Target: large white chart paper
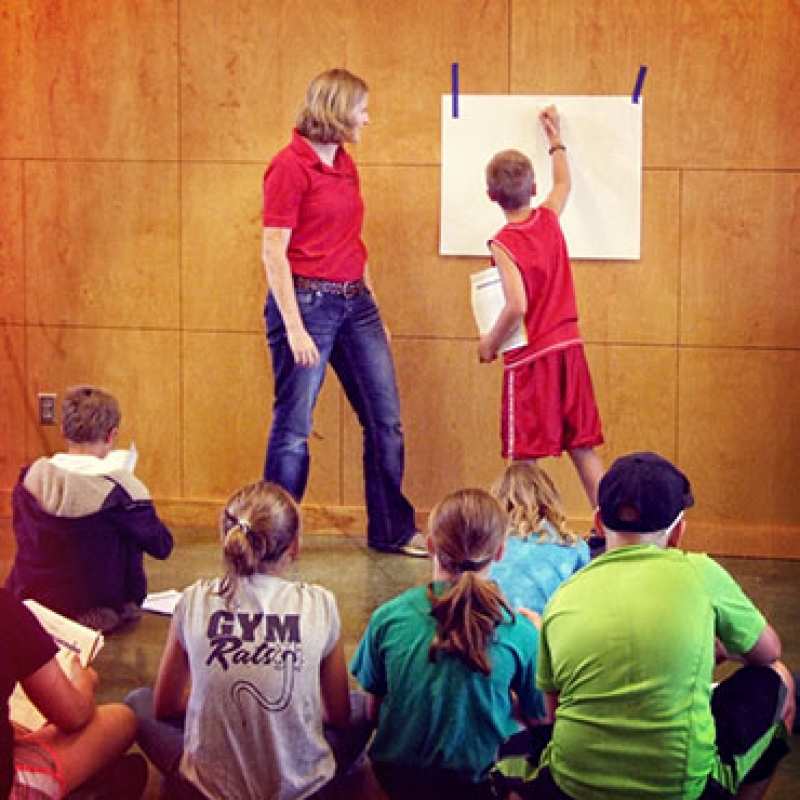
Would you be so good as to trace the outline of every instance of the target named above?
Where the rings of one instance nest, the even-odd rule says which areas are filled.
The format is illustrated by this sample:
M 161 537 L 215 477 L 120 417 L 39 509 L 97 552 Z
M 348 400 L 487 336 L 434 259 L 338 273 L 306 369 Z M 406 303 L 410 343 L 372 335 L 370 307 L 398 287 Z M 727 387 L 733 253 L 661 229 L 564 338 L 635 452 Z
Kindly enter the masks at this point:
M 486 195 L 485 166 L 497 151 L 514 148 L 526 154 L 533 162 L 537 187 L 533 205 L 543 202 L 552 186 L 552 171 L 547 140 L 538 116 L 541 110 L 552 102 L 558 109 L 572 177 L 572 191 L 560 220 L 572 259 L 640 259 L 641 229 L 642 100 L 634 104 L 630 96 L 564 96 L 458 95 L 458 116 L 454 118 L 451 94 L 442 96 L 442 142 L 440 254 L 445 255 L 488 256 L 487 241 L 505 223 L 502 211 Z

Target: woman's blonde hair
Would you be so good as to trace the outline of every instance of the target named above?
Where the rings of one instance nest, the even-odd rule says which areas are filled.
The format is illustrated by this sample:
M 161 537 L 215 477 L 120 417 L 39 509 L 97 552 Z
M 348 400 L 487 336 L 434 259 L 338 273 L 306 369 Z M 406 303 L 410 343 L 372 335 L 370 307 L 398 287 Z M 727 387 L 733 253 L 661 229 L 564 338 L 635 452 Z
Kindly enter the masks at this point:
M 300 531 L 300 517 L 297 505 L 289 493 L 277 484 L 259 482 L 244 487 L 235 493 L 228 501 L 220 517 L 220 531 L 222 539 L 225 572 L 219 592 L 229 603 L 235 596 L 240 579 L 261 572 L 279 560 L 297 538 Z
M 305 100 L 296 118 L 296 129 L 303 136 L 313 142 L 323 144 L 335 143 L 339 144 L 348 141 L 353 127 L 352 115 L 358 103 L 362 101 L 368 91 L 367 84 L 359 77 L 343 69 L 332 69 L 315 77 L 308 88 Z
M 568 528 L 561 497 L 554 483 L 548 474 L 534 462 L 515 462 L 508 465 L 500 477 L 491 488 L 491 494 L 497 499 L 508 515 L 508 532 L 525 540 L 533 534 L 539 533 L 539 541 L 553 541 L 565 545 L 573 545 L 581 538 Z
M 505 536 L 506 518 L 499 504 L 486 491 L 479 489 L 465 489 L 447 496 L 434 507 L 429 518 L 429 532 L 437 559 L 442 568 L 455 577 L 453 585 L 437 598 L 431 584 L 427 589 L 437 629 L 428 653 L 429 660 L 435 661 L 441 653 L 459 656 L 469 668 L 487 675 L 492 671 L 487 649 L 498 625 L 505 619 L 514 620 L 514 615 L 497 585 L 479 574 L 497 555 Z

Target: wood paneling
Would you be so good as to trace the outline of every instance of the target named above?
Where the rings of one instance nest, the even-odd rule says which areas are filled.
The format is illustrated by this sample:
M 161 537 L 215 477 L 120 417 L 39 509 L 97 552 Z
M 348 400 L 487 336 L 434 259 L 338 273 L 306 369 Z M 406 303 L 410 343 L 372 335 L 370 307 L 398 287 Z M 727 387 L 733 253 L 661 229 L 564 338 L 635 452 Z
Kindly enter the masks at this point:
M 679 177 L 676 172 L 649 171 L 644 173 L 642 191 L 643 201 L 642 256 L 639 261 L 573 261 L 573 271 L 580 315 L 581 330 L 586 341 L 637 344 L 676 344 L 678 332 L 678 298 L 680 210 Z
M 60 0 L 19 0 L 4 4 L 0 19 L 0 95 L 3 108 L 0 129 L 0 152 L 4 157 L 47 158 L 173 159 L 177 154 L 177 0 L 122 0 L 101 4 Z
M 800 539 L 800 511 L 791 486 L 793 456 L 800 448 L 797 393 L 800 343 L 798 184 L 799 63 L 793 55 L 800 32 L 800 12 L 795 0 L 749 5 L 712 0 L 560 0 L 442 0 L 438 3 L 335 0 L 232 1 L 223 8 L 211 0 L 124 0 L 102 4 L 21 0 L 0 13 L 0 195 L 0 382 L 0 514 L 23 461 L 62 447 L 58 428 L 40 428 L 35 418 L 36 392 L 96 381 L 117 394 L 123 404 L 123 441 L 137 440 L 142 477 L 177 520 L 203 519 L 234 487 L 260 476 L 273 396 L 262 314 L 266 285 L 260 258 L 261 176 L 270 158 L 289 141 L 296 112 L 311 77 L 335 65 L 353 70 L 369 83 L 371 124 L 351 151 L 361 169 L 371 274 L 393 343 L 407 439 L 407 492 L 422 514 L 446 492 L 466 484 L 488 486 L 502 468 L 499 437 L 500 365 L 478 364 L 468 278 L 489 259 L 439 257 L 440 97 L 450 91 L 451 63 L 459 62 L 462 93 L 629 94 L 644 63 L 643 257 L 638 262 L 578 262 L 573 264 L 582 326 L 607 442 L 601 453 L 606 462 L 629 450 L 653 449 L 677 460 L 697 485 L 698 506 L 691 514 L 697 543 L 721 548 L 727 530 L 741 530 L 739 553 L 759 551 L 758 525 L 764 525 L 764 553 Z M 329 375 L 316 413 L 307 512 L 315 527 L 363 533 L 361 435 L 334 376 Z M 569 459 L 546 460 L 580 529 L 590 523 L 588 506 Z
M 444 257 L 438 256 L 439 218 L 439 171 L 437 167 L 368 166 L 361 169 L 366 209 L 364 237 L 369 251 L 370 272 L 374 282 L 384 321 L 395 335 L 434 337 L 475 337 L 477 332 L 471 310 L 469 273 L 488 267 L 488 249 L 486 259 Z
M 681 464 L 692 482 L 697 503 L 693 516 L 701 521 L 730 526 L 796 526 L 800 516 L 800 494 L 797 490 L 797 439 L 800 425 L 800 354 L 796 351 L 744 350 L 702 348 L 681 350 L 679 390 L 679 452 Z
M 91 162 L 30 162 L 26 169 L 26 316 L 29 324 L 55 324 L 177 328 L 180 320 L 178 217 L 178 167 L 168 163 Z
M 743 172 L 692 172 L 685 177 L 682 200 L 681 340 L 682 344 L 736 347 L 800 347 L 800 283 L 796 278 L 800 261 L 800 175 L 787 173 Z
M 644 164 L 649 167 L 740 168 L 798 168 L 798 151 L 790 132 L 800 116 L 800 97 L 795 90 L 800 74 L 800 62 L 793 56 L 800 27 L 800 12 L 795 0 L 777 0 L 757 4 L 723 3 L 712 0 L 644 0 L 635 4 L 621 0 L 567 0 L 555 4 L 546 0 L 522 0 L 513 4 L 511 74 L 511 92 L 522 94 L 632 94 L 640 64 L 649 66 L 643 90 L 645 113 Z M 774 135 L 784 129 L 786 136 Z
M 197 499 L 226 498 L 241 486 L 261 479 L 267 440 L 271 422 L 272 382 L 268 347 L 263 334 L 221 332 L 217 333 L 185 333 L 183 349 L 183 443 L 185 484 L 184 496 Z M 340 392 L 335 376 L 329 373 L 318 401 L 310 443 L 312 463 L 307 498 L 308 503 L 341 504 L 340 456 Z
M 21 162 L 14 161 L 0 162 L 0 284 L 2 288 L 0 295 L 0 323 L 23 324 L 25 319 L 24 286 L 23 212 L 22 202 L 23 192 L 23 166 Z
M 97 329 L 33 326 L 28 328 L 28 353 L 27 374 L 29 390 L 33 399 L 39 391 L 57 392 L 58 396 L 58 427 L 40 427 L 32 416 L 28 424 L 27 439 L 28 460 L 65 449 L 60 427 L 61 418 L 60 407 L 64 392 L 69 387 L 82 384 L 98 385 L 113 393 L 120 403 L 122 418 L 118 447 L 126 447 L 134 440 L 139 451 L 137 472 L 154 496 L 174 497 L 180 494 L 180 374 L 179 333 L 139 330 Z
M 33 401 L 26 390 L 25 339 L 26 332 L 23 327 L 0 324 L 0 443 L 0 487 L 14 487 L 20 468 L 25 462 L 25 440 L 26 418 L 34 413 Z
M 190 330 L 264 331 L 263 308 L 267 287 L 264 270 L 260 257 L 262 228 L 261 219 L 261 182 L 263 167 L 254 165 L 238 165 L 186 164 L 182 172 L 181 215 L 181 251 L 183 304 L 183 325 Z
M 347 67 L 362 75 L 370 87 L 370 114 L 373 122 L 364 135 L 358 153 L 364 162 L 414 165 L 440 163 L 441 95 L 451 91 L 451 64 L 459 63 L 460 91 L 464 93 L 504 93 L 508 91 L 509 29 L 509 0 L 439 0 L 435 4 L 424 0 L 405 0 L 401 3 L 382 2 L 352 3 L 348 6 Z
M 420 510 L 428 509 L 444 494 L 465 485 L 487 485 L 501 468 L 499 428 L 499 412 L 501 372 L 498 365 L 480 365 L 477 356 L 477 342 L 434 339 L 397 339 L 392 341 L 400 390 L 406 441 L 406 492 Z M 345 505 L 364 503 L 360 463 L 361 453 L 361 433 L 356 418 L 348 413 L 345 417 L 345 462 L 350 468 L 345 470 Z
M 346 66 L 346 36 L 345 27 L 347 0 L 308 0 L 300 6 L 291 0 L 271 0 L 267 2 L 236 0 L 226 3 L 223 14 L 217 0 L 195 0 L 181 5 L 182 64 L 181 83 L 181 153 L 188 160 L 248 160 L 265 163 L 278 149 L 288 143 L 296 114 L 308 84 L 315 75 L 334 66 Z

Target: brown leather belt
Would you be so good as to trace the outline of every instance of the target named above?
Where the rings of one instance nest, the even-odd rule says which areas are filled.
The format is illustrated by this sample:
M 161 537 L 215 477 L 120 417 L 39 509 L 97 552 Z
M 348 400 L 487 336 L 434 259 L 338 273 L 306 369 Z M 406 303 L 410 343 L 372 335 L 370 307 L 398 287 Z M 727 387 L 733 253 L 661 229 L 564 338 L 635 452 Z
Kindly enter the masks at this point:
M 293 282 L 296 288 L 341 296 L 348 298 L 354 297 L 367 289 L 364 278 L 358 280 L 343 282 L 338 282 L 314 279 L 298 275 L 293 275 Z

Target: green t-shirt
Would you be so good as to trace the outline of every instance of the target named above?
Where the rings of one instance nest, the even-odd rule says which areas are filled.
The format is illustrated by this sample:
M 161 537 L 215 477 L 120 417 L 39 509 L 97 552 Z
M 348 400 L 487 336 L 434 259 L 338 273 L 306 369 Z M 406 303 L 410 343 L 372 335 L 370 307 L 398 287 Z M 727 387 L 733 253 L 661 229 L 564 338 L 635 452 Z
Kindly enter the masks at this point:
M 536 682 L 541 690 L 560 693 L 552 742 L 543 756 L 560 788 L 574 798 L 699 797 L 716 760 L 714 720 L 709 709 L 714 667 L 714 637 L 718 636 L 731 654 L 743 654 L 754 646 L 767 623 L 731 576 L 708 556 L 645 544 L 613 550 L 601 556 L 561 586 L 544 611 Z
M 493 671 L 487 676 L 472 670 L 457 656 L 441 654 L 435 662 L 428 661 L 428 650 L 436 629 L 425 587 L 417 587 L 388 602 L 375 611 L 351 664 L 352 673 L 366 691 L 382 698 L 378 728 L 370 750 L 370 757 L 376 763 L 425 769 L 452 770 L 471 782 L 486 778 L 500 742 L 520 728 L 512 717 L 511 689 L 517 694 L 523 713 L 532 718 L 543 716 L 542 696 L 535 688 L 535 678 L 538 632 L 528 620 L 518 615 L 499 626 L 488 650 Z M 435 589 L 439 594 L 446 584 L 436 583 Z

